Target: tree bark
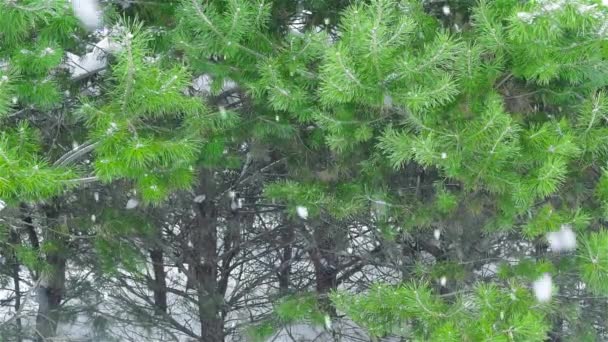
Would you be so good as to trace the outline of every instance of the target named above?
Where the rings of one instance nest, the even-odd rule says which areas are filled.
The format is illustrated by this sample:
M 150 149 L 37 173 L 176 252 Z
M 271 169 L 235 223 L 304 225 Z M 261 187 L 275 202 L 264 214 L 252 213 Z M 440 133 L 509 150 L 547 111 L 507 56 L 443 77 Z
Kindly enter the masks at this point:
M 158 312 L 163 313 L 167 313 L 167 294 L 166 273 L 164 267 L 164 263 L 163 250 L 155 248 L 150 251 L 150 258 L 151 258 L 154 275 L 152 286 L 154 297 L 155 308 Z
M 63 216 L 63 226 L 57 225 L 55 223 L 59 216 L 59 211 L 55 204 L 45 208 L 46 217 L 48 221 L 45 237 L 45 242 L 53 244 L 53 248 L 50 248 L 46 254 L 46 270 L 42 272 L 37 295 L 39 305 L 36 320 L 36 328 L 37 340 L 41 342 L 49 340 L 55 336 L 60 314 L 59 310 L 65 291 L 66 253 L 67 244 L 65 240 L 65 235 L 60 233 L 63 228 L 67 229 L 67 219 Z
M 313 262 L 315 273 L 316 289 L 321 309 L 334 318 L 336 315 L 336 311 L 329 298 L 329 293 L 337 287 L 337 275 L 338 271 L 337 267 L 336 246 L 336 238 L 330 226 L 322 225 L 315 228 L 314 235 L 315 245 L 311 250 L 310 255 Z
M 281 265 L 277 273 L 279 288 L 280 295 L 285 295 L 289 293 L 289 289 L 291 280 L 291 264 L 293 256 L 293 248 L 291 243 L 293 240 L 294 232 L 293 225 L 288 224 L 281 229 L 281 244 L 283 245 L 280 256 Z
M 191 265 L 195 265 L 196 286 L 198 301 L 199 320 L 201 328 L 201 342 L 219 342 L 224 341 L 223 316 L 223 297 L 218 291 L 218 267 L 217 232 L 217 209 L 214 199 L 216 195 L 216 186 L 211 172 L 202 172 L 199 193 L 205 194 L 207 199 L 198 205 L 196 225 L 193 229 L 192 238 L 194 249 L 194 260 L 189 261 Z
M 13 281 L 15 296 L 14 305 L 15 315 L 17 315 L 15 322 L 15 342 L 22 342 L 22 322 L 20 317 L 21 301 L 20 278 L 19 272 L 20 266 L 19 261 L 15 252 L 11 250 L 9 257 L 9 264 L 10 264 Z M 14 230 L 11 229 L 9 236 L 9 243 L 14 246 L 16 246 L 20 244 L 19 234 Z

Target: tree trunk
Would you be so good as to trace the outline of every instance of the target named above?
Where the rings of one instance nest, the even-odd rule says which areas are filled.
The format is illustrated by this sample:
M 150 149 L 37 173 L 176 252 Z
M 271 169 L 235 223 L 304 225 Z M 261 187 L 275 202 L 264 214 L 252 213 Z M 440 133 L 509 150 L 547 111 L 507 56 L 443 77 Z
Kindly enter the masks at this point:
M 281 245 L 283 245 L 280 257 L 281 264 L 277 273 L 279 288 L 280 295 L 285 295 L 289 293 L 290 282 L 291 274 L 291 266 L 293 255 L 293 250 L 292 243 L 294 234 L 294 230 L 292 225 L 289 224 L 282 228 L 281 233 Z
M 223 297 L 218 291 L 218 277 L 217 224 L 216 204 L 214 200 L 216 193 L 213 175 L 209 172 L 203 172 L 201 176 L 200 193 L 205 193 L 207 200 L 198 204 L 196 227 L 193 227 L 192 240 L 194 247 L 194 259 L 189 263 L 195 266 L 195 274 L 197 281 L 196 285 L 198 301 L 199 320 L 201 328 L 201 342 L 219 342 L 224 341 L 223 316 Z
M 310 254 L 315 271 L 316 290 L 321 308 L 332 317 L 336 316 L 336 311 L 328 297 L 329 293 L 337 287 L 337 275 L 338 271 L 337 267 L 336 246 L 336 238 L 330 226 L 323 225 L 316 228 L 314 232 L 315 247 L 311 250 Z
M 36 328 L 37 340 L 41 342 L 46 341 L 55 336 L 58 322 L 60 305 L 64 295 L 65 289 L 66 255 L 67 244 L 65 240 L 65 235 L 60 231 L 67 230 L 67 220 L 64 216 L 60 225 L 55 224 L 58 217 L 58 208 L 54 205 L 45 208 L 46 215 L 48 222 L 45 237 L 45 242 L 53 245 L 46 254 L 46 270 L 42 272 L 37 295 L 39 305 L 36 320 Z
M 162 313 L 167 313 L 167 294 L 166 273 L 164 267 L 163 250 L 156 248 L 150 251 L 150 258 L 151 258 L 154 275 L 152 286 L 151 285 L 154 295 L 154 301 L 156 310 Z
M 14 251 L 11 251 L 9 255 L 8 262 L 11 268 L 15 295 L 14 305 L 15 315 L 17 315 L 15 321 L 15 342 L 22 342 L 22 322 L 20 316 L 21 302 L 20 279 L 19 271 L 20 267 L 19 261 Z M 20 243 L 19 235 L 16 231 L 11 229 L 9 237 L 9 243 L 14 246 L 18 246 Z

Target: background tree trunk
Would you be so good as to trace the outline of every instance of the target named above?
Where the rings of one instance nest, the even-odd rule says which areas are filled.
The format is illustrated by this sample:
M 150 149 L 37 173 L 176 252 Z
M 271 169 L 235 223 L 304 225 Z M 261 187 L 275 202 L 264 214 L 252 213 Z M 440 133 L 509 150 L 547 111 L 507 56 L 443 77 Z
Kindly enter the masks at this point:
M 65 216 L 61 217 L 61 224 L 56 224 L 59 217 L 59 211 L 55 204 L 45 207 L 45 212 L 47 220 L 47 228 L 45 231 L 45 242 L 49 247 L 46 253 L 46 268 L 41 274 L 40 284 L 37 292 L 39 305 L 36 320 L 36 332 L 38 336 L 38 341 L 45 341 L 55 336 L 60 314 L 59 311 L 61 302 L 63 298 L 65 290 L 66 254 L 69 247 L 67 246 L 66 235 L 61 232 L 62 228 L 67 228 L 67 220 Z
M 154 295 L 154 300 L 155 306 L 158 311 L 162 313 L 167 313 L 167 293 L 166 274 L 164 264 L 163 252 L 160 248 L 155 248 L 150 251 L 150 257 L 152 262 L 154 277 L 152 284 L 152 288 Z

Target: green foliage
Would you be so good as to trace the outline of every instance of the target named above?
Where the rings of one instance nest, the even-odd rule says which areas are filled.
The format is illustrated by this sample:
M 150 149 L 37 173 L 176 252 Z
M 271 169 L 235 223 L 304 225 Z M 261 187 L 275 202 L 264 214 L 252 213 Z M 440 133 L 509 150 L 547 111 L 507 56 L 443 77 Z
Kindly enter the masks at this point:
M 278 319 L 284 324 L 288 324 L 298 322 L 306 322 L 318 325 L 323 324 L 325 316 L 318 306 L 316 296 L 303 294 L 295 296 L 283 298 L 280 303 L 276 305 L 274 311 Z
M 182 66 L 166 69 L 155 62 L 149 62 L 144 59 L 151 53 L 149 46 L 150 35 L 139 22 L 123 21 L 127 28 L 115 39 L 124 47 L 117 56 L 117 60 L 113 67 L 110 83 L 112 87 L 100 105 L 86 101 L 80 111 L 80 115 L 87 123 L 91 131 L 90 136 L 96 144 L 95 174 L 103 181 L 108 182 L 123 178 L 133 180 L 145 201 L 157 203 L 164 199 L 172 190 L 189 188 L 193 182 L 195 173 L 194 169 L 201 146 L 204 142 L 202 133 L 219 126 L 213 122 L 217 119 L 207 115 L 204 105 L 197 99 L 185 96 L 182 91 L 189 82 L 189 75 Z
M 123 9 L 115 3 L 106 4 L 113 30 L 110 38 L 121 48 L 108 56 L 108 69 L 82 82 L 71 80 L 62 66 L 66 52 L 83 52 L 94 35 L 86 37 L 67 2 L 60 0 L 3 1 L 0 5 L 0 201 L 22 215 L 25 202 L 37 207 L 42 201 L 62 201 L 85 180 L 100 181 L 99 187 L 116 191 L 133 190 L 144 203 L 160 206 L 171 219 L 186 210 L 180 196 L 192 188 L 201 170 L 218 186 L 243 187 L 248 205 L 242 216 L 266 214 L 257 204 L 258 192 L 273 203 L 273 220 L 300 217 L 305 229 L 335 237 L 333 226 L 369 229 L 374 253 L 344 256 L 341 248 L 356 241 L 335 241 L 336 249 L 321 251 L 337 257 L 337 264 L 365 268 L 369 264 L 398 270 L 404 282 L 398 286 L 379 284 L 356 294 L 341 290 L 330 295 L 336 308 L 377 337 L 395 334 L 414 341 L 542 341 L 564 316 L 552 309 L 552 304 L 579 305 L 579 281 L 596 295 L 608 295 L 608 235 L 605 230 L 608 213 L 608 101 L 605 88 L 608 84 L 608 8 L 595 0 L 371 1 L 197 0 L 136 2 Z M 151 219 L 142 212 L 107 209 L 92 226 L 79 217 L 83 232 L 91 229 L 96 268 L 118 278 L 124 270 L 142 280 L 148 242 L 166 242 Z M 248 330 L 251 340 L 264 340 L 281 326 L 300 322 L 322 324 L 326 318 L 313 294 L 281 298 L 271 317 Z M 28 269 L 44 270 L 43 257 L 74 247 L 52 238 L 42 241 L 39 250 L 25 244 L 7 246 Z M 577 253 L 547 254 L 545 234 L 572 226 L 578 240 Z M 539 304 L 527 288 L 544 273 L 552 273 L 562 296 L 548 304 Z M 517 264 L 503 260 L 496 275 L 482 278 L 476 274 L 483 258 L 517 257 Z M 202 75 L 211 80 L 208 99 L 192 95 L 192 79 Z M 86 138 L 87 161 L 73 163 L 80 153 L 78 147 L 61 156 L 74 138 Z M 224 277 L 221 269 L 248 248 L 248 242 L 234 246 L 236 254 L 213 266 Z M 300 246 L 301 235 L 292 241 L 306 256 L 318 240 Z M 449 281 L 438 294 L 430 284 L 444 277 Z M 426 242 L 429 228 L 443 232 L 433 243 Z M 70 217 L 88 215 L 90 207 L 61 214 Z M 224 210 L 214 210 L 219 227 L 224 228 Z M 571 334 L 588 335 L 577 325 Z M 414 276 L 430 283 L 412 283 Z M 239 99 L 234 104 L 227 101 L 232 94 Z M 302 28 L 289 24 L 302 19 Z M 335 272 L 348 278 L 348 269 Z M 89 81 L 100 92 L 90 92 Z
M 343 311 L 356 322 L 369 330 L 371 334 L 378 337 L 393 334 L 411 337 L 417 340 L 447 340 L 451 341 L 472 340 L 496 340 L 501 341 L 516 340 L 543 341 L 549 326 L 542 310 L 528 310 L 534 300 L 526 290 L 518 287 L 507 290 L 491 285 L 479 284 L 473 293 L 464 295 L 452 304 L 447 303 L 434 295 L 426 284 L 407 284 L 398 286 L 377 285 L 364 294 L 354 296 L 339 292 L 331 296 L 338 309 Z
M 584 238 L 577 251 L 578 262 L 581 274 L 581 278 L 591 289 L 594 293 L 604 295 L 608 294 L 608 272 L 606 271 L 608 266 L 608 234 L 604 229 L 602 231 L 590 234 Z

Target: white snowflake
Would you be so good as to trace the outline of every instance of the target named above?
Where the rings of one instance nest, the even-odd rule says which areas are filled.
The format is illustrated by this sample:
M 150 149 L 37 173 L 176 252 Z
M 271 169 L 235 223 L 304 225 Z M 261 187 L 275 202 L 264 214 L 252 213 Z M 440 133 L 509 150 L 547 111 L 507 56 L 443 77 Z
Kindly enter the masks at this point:
M 533 22 L 535 18 L 535 15 L 531 13 L 525 12 L 518 12 L 517 15 L 518 19 L 519 19 L 524 22 L 529 24 Z
M 128 200 L 125 208 L 128 209 L 132 209 L 136 208 L 139 204 L 139 201 L 137 199 L 133 198 L 132 198 Z
M 447 283 L 447 279 L 446 276 L 442 276 L 440 279 L 440 285 L 443 287 L 445 287 Z
M 296 211 L 299 217 L 305 220 L 308 218 L 308 210 L 306 207 L 302 206 L 297 206 L 296 209 Z
M 2 211 L 6 206 L 6 202 L 5 202 L 2 200 L 0 200 L 0 211 Z
M 204 194 L 200 194 L 202 195 L 198 195 L 194 198 L 194 202 L 197 203 L 201 203 L 205 201 L 206 197 L 206 195 Z
M 451 14 L 451 10 L 449 6 L 448 5 L 444 5 L 442 8 L 442 12 L 443 10 L 444 15 L 449 16 Z
M 237 211 L 235 210 L 239 209 L 239 205 L 238 201 L 233 199 L 231 202 L 231 210 L 233 211 Z
M 576 249 L 576 234 L 572 230 L 570 225 L 562 225 L 560 230 L 556 232 L 549 232 L 546 237 L 550 245 L 552 251 L 558 252 L 565 251 L 570 251 Z
M 446 152 L 442 152 L 441 155 L 441 159 L 446 159 L 447 157 L 447 153 Z
M 101 15 L 98 3 L 96 0 L 72 0 L 72 3 L 75 16 L 82 22 L 85 27 L 92 30 L 101 26 Z
M 550 300 L 552 296 L 552 285 L 553 287 L 551 275 L 547 273 L 545 273 L 537 280 L 533 284 L 533 290 L 536 297 L 539 302 L 546 302 Z
M 330 317 L 329 315 L 325 315 L 324 319 L 325 325 L 325 327 L 327 330 L 331 330 L 332 326 L 332 322 Z
M 440 229 L 435 229 L 433 233 L 435 239 L 438 240 L 440 239 L 441 233 Z
M 91 215 L 91 220 L 94 224 L 96 221 L 96 215 L 92 214 L 94 215 Z
M 96 202 L 99 202 L 99 199 L 100 197 L 98 192 L 94 192 L 94 198 Z
M 17 104 L 18 100 L 18 99 L 16 96 L 11 98 L 13 99 L 11 100 L 13 104 Z
M 383 102 L 384 106 L 388 108 L 392 107 L 393 103 L 393 99 L 390 95 L 386 94 L 384 96 Z

